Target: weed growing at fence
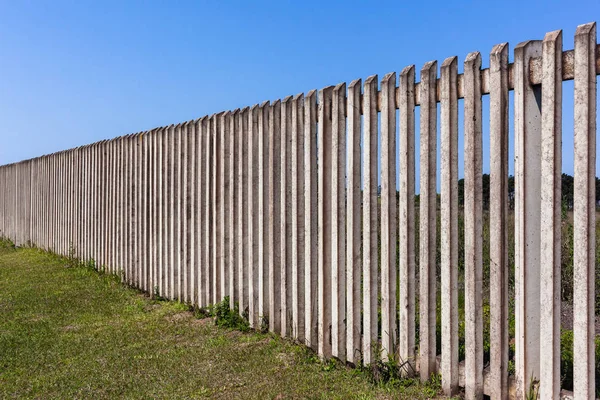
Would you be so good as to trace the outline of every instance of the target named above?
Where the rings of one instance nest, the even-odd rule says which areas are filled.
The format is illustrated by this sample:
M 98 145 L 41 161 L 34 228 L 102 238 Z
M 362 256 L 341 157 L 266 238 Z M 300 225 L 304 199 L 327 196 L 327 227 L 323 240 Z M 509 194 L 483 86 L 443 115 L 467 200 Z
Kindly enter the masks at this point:
M 234 303 L 233 309 L 230 304 L 230 297 L 226 296 L 222 301 L 211 307 L 210 315 L 214 317 L 215 323 L 218 326 L 231 329 L 235 329 L 244 332 L 248 332 L 250 328 L 248 320 L 240 315 L 238 303 Z

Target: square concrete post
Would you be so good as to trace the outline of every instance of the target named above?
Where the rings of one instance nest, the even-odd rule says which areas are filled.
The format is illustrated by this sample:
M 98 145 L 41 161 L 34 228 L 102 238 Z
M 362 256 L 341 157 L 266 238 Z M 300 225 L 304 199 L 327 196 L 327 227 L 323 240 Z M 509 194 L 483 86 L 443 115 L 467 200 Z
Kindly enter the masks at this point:
M 198 240 L 197 236 L 198 218 L 197 196 L 198 188 L 197 182 L 198 164 L 197 147 L 196 143 L 197 137 L 197 121 L 191 121 L 188 123 L 187 150 L 187 254 L 188 276 L 188 296 L 187 300 L 193 305 L 199 305 L 197 299 L 198 251 Z
M 473 52 L 468 55 L 464 64 L 463 86 L 464 100 L 464 241 L 465 263 L 464 267 L 465 275 L 465 393 L 467 399 L 483 399 L 483 309 L 482 289 L 483 281 L 483 193 L 482 184 L 483 160 L 481 77 L 481 56 L 479 52 Z
M 318 268 L 317 253 L 317 168 L 317 106 L 316 101 L 318 93 L 314 90 L 310 90 L 304 99 L 304 131 L 303 135 L 304 159 L 303 165 L 304 169 L 304 283 L 304 309 L 305 313 L 304 320 L 304 343 L 313 350 L 317 350 L 317 315 L 318 311 L 317 294 L 317 272 Z
M 399 290 L 399 353 L 401 362 L 409 362 L 411 366 L 415 367 L 415 248 L 415 212 L 414 208 L 415 188 L 415 118 L 414 114 L 415 102 L 415 75 L 414 66 L 410 66 L 403 69 L 400 75 L 399 100 L 400 117 L 399 126 L 399 145 L 400 187 L 398 211 L 399 219 Z M 405 372 L 411 373 L 413 368 L 405 368 Z
M 220 299 L 220 258 L 221 253 L 220 240 L 221 235 L 220 230 L 221 225 L 219 221 L 219 201 L 220 188 L 219 184 L 220 170 L 219 172 L 220 156 L 219 147 L 221 143 L 218 137 L 219 129 L 218 130 L 219 115 L 212 115 L 210 121 L 211 151 L 211 194 L 212 198 L 211 203 L 211 223 L 212 227 L 211 244 L 211 265 L 212 269 L 211 282 L 212 287 L 211 298 L 212 304 L 216 304 Z
M 282 152 L 281 141 L 281 102 L 277 99 L 269 109 L 268 134 L 268 208 L 268 222 L 269 226 L 268 231 L 268 281 L 269 295 L 268 299 L 269 331 L 279 333 L 281 329 L 281 273 L 280 268 L 282 263 L 281 254 L 281 243 L 285 239 L 280 235 L 281 221 L 281 205 L 279 198 L 281 191 L 281 178 L 282 174 L 281 165 Z
M 381 331 L 381 359 L 387 361 L 389 356 L 394 356 L 394 348 L 396 344 L 397 276 L 396 251 L 397 241 L 397 229 L 396 178 L 396 73 L 389 73 L 381 80 Z
M 208 241 L 210 236 L 209 211 L 210 190 L 208 181 L 209 175 L 209 148 L 208 117 L 203 117 L 198 123 L 198 129 L 199 173 L 199 188 L 198 195 L 199 219 L 200 273 L 198 277 L 199 281 L 199 306 L 206 307 L 209 303 L 209 279 L 210 275 L 209 266 L 209 243 Z
M 268 304 L 269 300 L 268 283 L 268 237 L 269 233 L 268 212 L 268 199 L 269 181 L 268 183 L 269 156 L 268 117 L 270 105 L 268 101 L 261 104 L 258 113 L 258 308 L 259 328 L 268 318 Z
M 259 247 L 258 226 L 259 222 L 258 217 L 258 192 L 259 188 L 258 181 L 259 172 L 258 167 L 259 145 L 258 118 L 259 106 L 255 105 L 251 109 L 248 115 L 249 140 L 248 147 L 248 208 L 247 214 L 249 231 L 248 232 L 249 250 L 248 261 L 248 274 L 249 292 L 248 313 L 250 326 L 254 328 L 259 327 L 258 316 L 258 252 Z
M 243 315 L 248 306 L 248 281 L 250 277 L 248 274 L 249 256 L 249 228 L 248 219 L 246 215 L 249 201 L 248 192 L 249 183 L 248 156 L 249 130 L 248 125 L 249 109 L 246 107 L 236 114 L 235 122 L 236 126 L 237 162 L 237 203 L 235 213 L 235 217 L 237 221 L 237 283 L 238 292 L 237 297 L 239 304 L 239 311 Z
M 228 145 L 227 149 L 228 157 L 228 178 L 229 188 L 227 200 L 227 217 L 228 225 L 227 227 L 229 240 L 227 249 L 228 253 L 227 257 L 228 293 L 230 300 L 230 307 L 234 310 L 235 303 L 239 302 L 237 286 L 238 281 L 237 276 L 238 261 L 237 234 L 239 221 L 237 218 L 237 212 L 238 198 L 240 182 L 238 182 L 238 158 L 237 156 L 239 135 L 237 122 L 241 110 L 237 109 L 232 113 L 230 113 L 227 119 L 227 123 L 229 128 L 229 135 L 227 139 Z
M 332 151 L 331 155 L 332 175 L 332 264 L 331 275 L 332 297 L 332 326 L 331 330 L 332 350 L 332 355 L 341 361 L 346 362 L 346 152 L 346 83 L 341 83 L 334 87 L 332 101 Z
M 280 168 L 281 174 L 281 186 L 279 194 L 280 211 L 281 213 L 280 224 L 278 232 L 281 239 L 280 248 L 281 261 L 279 267 L 280 278 L 281 308 L 280 316 L 281 322 L 281 328 L 279 332 L 282 337 L 289 337 L 292 331 L 292 237 L 292 199 L 291 197 L 292 185 L 291 179 L 292 175 L 291 145 L 292 123 L 292 96 L 288 96 L 282 100 L 281 107 L 281 122 L 280 126 L 281 144 L 281 163 L 276 167 Z
M 162 127 L 157 136 L 157 193 L 157 225 L 157 240 L 158 254 L 157 265 L 158 269 L 157 274 L 157 291 L 160 296 L 166 297 L 168 274 L 167 275 L 168 253 L 168 249 L 167 245 L 168 233 L 167 208 L 168 198 L 166 194 L 168 184 L 167 179 L 167 144 L 169 129 L 168 127 Z
M 578 26 L 575 37 L 574 93 L 575 103 L 574 125 L 575 145 L 574 192 L 574 349 L 574 399 L 586 399 L 595 397 L 595 265 L 596 223 L 595 198 L 596 134 L 597 98 L 596 23 Z
M 182 235 L 183 223 L 182 208 L 183 204 L 182 181 L 182 151 L 183 145 L 182 140 L 184 124 L 179 124 L 175 127 L 174 146 L 174 176 L 173 180 L 174 188 L 174 233 L 174 278 L 173 285 L 174 295 L 173 299 L 177 299 L 180 303 L 182 300 L 183 277 L 182 254 Z
M 540 348 L 539 344 L 540 324 L 540 250 L 541 170 L 541 92 L 539 87 L 533 87 L 529 80 L 529 59 L 542 56 L 542 41 L 530 41 L 519 44 L 515 49 L 515 61 L 513 70 L 514 88 L 515 137 L 515 352 L 516 398 L 523 398 L 529 390 L 529 383 L 532 378 L 536 380 L 540 378 Z
M 229 294 L 229 286 L 228 288 L 229 279 L 228 275 L 230 238 L 229 233 L 229 219 L 230 215 L 228 211 L 229 205 L 229 195 L 231 187 L 229 180 L 229 146 L 230 148 L 229 134 L 230 126 L 229 121 L 231 113 L 228 111 L 220 115 L 219 120 L 219 129 L 218 133 L 220 142 L 219 151 L 219 210 L 218 214 L 219 228 L 220 253 L 219 257 L 220 291 L 219 301 Z
M 453 396 L 458 390 L 458 219 L 458 98 L 457 75 L 457 57 L 449 57 L 443 63 L 441 69 L 440 91 L 441 119 L 441 278 L 442 290 L 441 294 L 442 312 L 441 324 L 442 332 L 442 356 L 441 365 L 442 387 L 446 396 Z
M 291 180 L 292 188 L 291 192 L 292 200 L 292 255 L 291 287 L 292 295 L 292 337 L 300 342 L 304 342 L 305 332 L 304 285 L 305 271 L 305 219 L 304 214 L 305 210 L 304 195 L 304 101 L 303 94 L 299 94 L 293 97 L 291 112 Z
M 178 205 L 180 210 L 179 214 L 180 222 L 180 236 L 179 240 L 180 244 L 179 260 L 180 266 L 180 273 L 179 282 L 180 286 L 179 293 L 179 300 L 184 303 L 189 302 L 189 292 L 190 274 L 188 258 L 188 206 L 189 202 L 188 195 L 188 137 L 189 121 L 181 125 L 179 156 L 179 176 L 180 188 L 179 190 L 180 200 Z
M 377 194 L 378 188 L 377 169 L 378 151 L 377 147 L 378 126 L 377 99 L 378 79 L 376 74 L 367 78 L 364 84 L 363 103 L 363 152 L 362 156 L 363 164 L 363 257 L 363 359 L 364 366 L 371 364 L 377 356 L 376 351 L 378 337 L 378 229 Z
M 420 158 L 419 233 L 419 346 L 420 373 L 422 382 L 428 380 L 435 371 L 436 345 L 436 305 L 437 296 L 436 257 L 437 201 L 436 173 L 437 169 L 437 106 L 436 95 L 437 61 L 430 61 L 424 65 L 421 71 L 420 96 L 421 102 L 419 113 L 420 121 L 419 146 Z
M 490 373 L 488 394 L 495 399 L 506 399 L 508 395 L 508 354 L 509 350 L 508 303 L 508 179 L 509 98 L 508 79 L 508 44 L 495 45 L 490 55 L 490 75 L 489 79 L 490 93 L 490 203 L 489 207 L 490 229 L 490 257 Z
M 358 363 L 362 349 L 361 342 L 361 214 L 361 110 L 361 79 L 351 82 L 348 89 L 347 112 L 347 168 L 348 172 L 347 191 L 347 213 L 346 282 L 346 355 L 347 361 L 354 364 Z
M 544 399 L 560 399 L 560 346 L 561 260 L 561 224 L 562 128 L 562 31 L 556 31 L 547 34 L 544 39 L 542 50 L 542 93 L 541 138 L 541 214 L 540 239 L 540 397 Z
M 318 230 L 317 244 L 318 248 L 318 276 L 317 281 L 318 315 L 318 355 L 322 358 L 327 358 L 331 356 L 331 332 L 330 328 L 332 321 L 331 317 L 332 289 L 331 283 L 332 259 L 332 170 L 332 103 L 333 87 L 329 86 L 318 91 L 318 125 L 317 142 L 318 154 L 317 158 L 318 168 L 318 183 L 317 188 L 318 208 L 317 212 Z

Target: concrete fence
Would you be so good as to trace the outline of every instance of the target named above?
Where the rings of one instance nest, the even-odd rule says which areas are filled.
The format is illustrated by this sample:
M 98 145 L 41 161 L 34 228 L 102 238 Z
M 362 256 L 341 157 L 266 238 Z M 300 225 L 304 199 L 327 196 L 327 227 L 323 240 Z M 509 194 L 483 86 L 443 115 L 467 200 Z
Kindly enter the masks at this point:
M 467 398 L 524 398 L 532 377 L 540 381 L 540 398 L 560 398 L 560 342 L 562 81 L 574 79 L 574 147 L 563 150 L 574 153 L 574 398 L 595 397 L 594 312 L 596 117 L 596 76 L 600 71 L 600 48 L 596 43 L 596 24 L 578 26 L 572 51 L 563 51 L 562 31 L 548 33 L 544 39 L 519 43 L 511 65 L 507 43 L 492 48 L 487 69 L 482 69 L 482 56 L 477 51 L 466 56 L 463 74 L 458 74 L 458 58 L 443 60 L 439 79 L 437 61 L 424 64 L 417 84 L 415 66 L 385 75 L 381 81 L 375 76 L 246 108 L 105 141 L 0 167 L 0 234 L 20 245 L 32 244 L 64 255 L 70 254 L 124 276 L 126 281 L 148 292 L 203 307 L 229 296 L 256 328 L 266 323 L 269 330 L 301 341 L 323 356 L 364 365 L 393 354 L 403 361 L 405 374 L 416 370 L 423 380 L 440 371 L 444 391 L 449 395 L 464 387 Z M 509 376 L 508 206 L 509 118 L 514 124 L 515 214 L 515 333 L 514 376 Z M 490 173 L 490 293 L 483 291 L 482 178 L 484 117 L 489 119 Z M 458 285 L 458 153 L 464 151 L 464 285 Z M 490 304 L 490 362 L 484 366 L 483 333 L 483 298 Z M 465 359 L 459 361 L 459 291 L 464 297 Z M 482 99 L 489 94 L 490 116 L 482 114 Z M 441 325 L 437 325 L 437 293 L 441 293 Z M 514 90 L 514 116 L 509 113 L 509 90 Z M 441 259 L 436 269 L 438 234 L 441 238 Z M 464 109 L 464 125 L 459 129 L 459 105 Z M 419 179 L 419 205 L 415 205 L 415 182 Z M 420 152 L 418 169 L 415 164 L 415 139 Z M 464 137 L 464 149 L 458 149 L 459 131 Z M 439 182 L 436 152 L 441 151 Z M 415 131 L 415 108 L 421 120 Z M 441 349 L 435 338 L 441 326 Z

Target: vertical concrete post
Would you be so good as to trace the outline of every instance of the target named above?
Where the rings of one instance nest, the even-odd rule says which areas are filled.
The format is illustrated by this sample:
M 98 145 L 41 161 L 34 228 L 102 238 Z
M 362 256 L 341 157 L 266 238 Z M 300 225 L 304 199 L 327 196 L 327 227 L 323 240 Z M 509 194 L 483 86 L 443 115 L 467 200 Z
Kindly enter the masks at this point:
M 562 139 L 562 31 L 554 31 L 545 36 L 542 47 L 542 72 L 541 175 L 540 278 L 540 397 L 546 399 L 560 399 L 560 316 L 561 291 L 560 287 L 561 269 L 561 215 Z
M 169 167 L 170 159 L 170 147 L 171 127 L 166 127 L 163 131 L 161 142 L 162 188 L 161 193 L 162 223 L 162 266 L 161 277 L 162 281 L 161 290 L 161 296 L 165 297 L 169 297 L 169 281 L 170 275 L 169 271 L 170 261 L 170 222 L 169 218 L 170 210 L 170 171 Z
M 465 387 L 466 397 L 470 399 L 483 399 L 483 312 L 482 307 L 483 263 L 482 259 L 483 247 L 483 213 L 482 180 L 483 166 L 481 77 L 481 56 L 479 52 L 473 52 L 468 55 L 464 64 L 463 84 L 464 88 L 464 200 L 465 301 Z
M 139 255 L 140 253 L 139 269 L 140 273 L 138 281 L 138 287 L 142 290 L 147 290 L 148 266 L 148 243 L 147 239 L 148 225 L 148 195 L 147 197 L 148 185 L 148 139 L 151 132 L 147 131 L 140 136 L 140 157 L 139 161 L 140 169 L 139 173 L 140 179 L 139 203 L 140 207 L 140 211 L 138 221 L 138 230 L 140 239 L 139 244 Z
M 250 277 L 248 274 L 249 256 L 249 226 L 246 214 L 248 209 L 249 200 L 248 193 L 249 182 L 248 157 L 249 130 L 248 125 L 249 109 L 246 107 L 239 112 L 236 116 L 235 122 L 237 127 L 237 137 L 236 141 L 237 147 L 237 173 L 238 175 L 236 188 L 238 192 L 235 218 L 237 219 L 237 250 L 238 252 L 237 257 L 238 267 L 237 276 L 238 280 L 237 285 L 238 293 L 237 297 L 239 304 L 239 310 L 242 315 L 248 306 L 248 281 Z
M 348 173 L 347 190 L 347 215 L 346 280 L 346 328 L 346 357 L 348 362 L 355 364 L 360 360 L 361 348 L 361 255 L 361 112 L 361 91 L 362 83 L 360 79 L 351 82 L 348 89 L 347 110 L 347 169 Z
M 235 303 L 239 301 L 237 287 L 237 258 L 238 254 L 237 247 L 237 234 L 239 222 L 236 211 L 240 182 L 238 182 L 238 159 L 237 154 L 240 135 L 237 129 L 239 124 L 235 124 L 239 118 L 240 110 L 236 109 L 233 113 L 229 114 L 227 121 L 229 128 L 228 146 L 227 150 L 228 154 L 228 178 L 229 188 L 227 200 L 228 239 L 228 255 L 227 259 L 228 263 L 227 267 L 228 283 L 228 294 L 230 298 L 230 307 L 234 310 Z
M 149 130 L 144 138 L 144 175 L 145 189 L 143 193 L 145 209 L 144 210 L 144 227 L 143 231 L 144 241 L 144 271 L 144 279 L 143 290 L 151 295 L 152 295 L 152 276 L 153 254 L 152 236 L 153 222 L 151 217 L 152 199 L 152 159 L 151 155 L 152 143 L 155 132 L 155 130 Z
M 493 398 L 504 399 L 508 398 L 508 354 L 509 350 L 508 303 L 508 151 L 509 125 L 508 52 L 508 44 L 504 43 L 494 47 L 490 55 L 490 75 L 489 79 L 490 97 L 490 201 L 489 209 L 490 227 L 490 362 L 489 396 Z
M 515 359 L 516 393 L 517 398 L 523 398 L 529 390 L 530 379 L 539 379 L 540 375 L 539 365 L 540 305 L 540 219 L 541 193 L 540 189 L 541 173 L 541 131 L 540 88 L 532 86 L 529 80 L 529 59 L 542 55 L 542 41 L 530 41 L 519 44 L 515 49 L 515 60 L 513 69 L 514 91 L 515 135 Z
M 292 184 L 291 180 L 292 176 L 291 144 L 292 138 L 292 95 L 283 99 L 281 106 L 281 123 L 280 127 L 281 143 L 281 163 L 277 166 L 281 172 L 281 186 L 279 196 L 281 218 L 278 232 L 281 239 L 280 248 L 281 261 L 279 267 L 280 275 L 281 311 L 280 315 L 281 323 L 281 328 L 279 332 L 282 337 L 288 337 L 292 331 L 292 283 L 291 279 L 292 275 L 292 202 L 291 194 L 292 188 Z
M 118 203 L 117 210 L 118 214 L 117 218 L 118 228 L 118 272 L 120 277 L 124 277 L 125 259 L 125 253 L 126 249 L 125 244 L 125 209 L 125 166 L 126 162 L 125 157 L 125 144 L 127 137 L 123 136 L 119 138 L 118 155 Z
M 179 283 L 180 287 L 179 292 L 179 298 L 181 302 L 185 303 L 189 301 L 189 286 L 190 281 L 189 277 L 188 246 L 188 154 L 188 136 L 189 122 L 185 122 L 181 128 L 179 154 L 179 179 L 180 187 L 179 191 L 180 199 L 179 203 L 180 233 L 180 247 L 179 258 L 180 272 Z
M 442 387 L 446 395 L 451 396 L 457 392 L 458 388 L 458 289 L 457 285 L 458 271 L 458 102 L 457 79 L 457 57 L 450 57 L 443 62 L 441 70 L 441 168 L 441 275 L 442 291 L 441 295 L 442 309 L 442 358 L 441 363 Z
M 209 224 L 208 219 L 209 215 L 208 206 L 209 195 L 208 174 L 208 156 L 209 152 L 208 117 L 203 117 L 198 123 L 199 177 L 198 205 L 199 209 L 199 249 L 200 255 L 199 259 L 200 267 L 200 272 L 198 276 L 199 281 L 198 283 L 199 305 L 205 308 L 209 303 L 209 279 L 210 275 L 209 268 L 209 251 L 208 247 L 209 229 Z
M 220 182 L 220 176 L 219 165 L 221 160 L 220 157 L 219 147 L 221 143 L 218 136 L 219 131 L 218 127 L 219 115 L 212 115 L 210 121 L 211 125 L 210 129 L 212 157 L 211 158 L 211 197 L 212 195 L 211 205 L 212 209 L 211 214 L 211 223 L 212 227 L 211 244 L 212 274 L 211 278 L 212 288 L 212 297 L 211 295 L 212 304 L 216 304 L 220 299 L 219 293 L 220 285 L 220 261 L 219 257 L 221 253 L 220 240 L 219 206 Z
M 94 217 L 95 203 L 95 176 L 96 172 L 95 168 L 96 156 L 96 144 L 94 143 L 89 146 L 88 153 L 88 162 L 89 170 L 87 175 L 89 180 L 87 184 L 88 198 L 87 222 L 86 226 L 87 232 L 87 258 L 86 260 L 90 262 L 95 259 L 94 248 L 95 243 L 94 240 L 95 227 L 92 222 Z M 48 157 L 47 166 L 48 180 L 50 177 L 50 157 Z M 47 191 L 48 202 L 50 199 L 50 182 L 48 182 Z M 46 228 L 48 228 L 50 222 L 48 218 Z M 49 245 L 49 233 L 47 233 L 48 243 Z
M 394 348 L 396 344 L 396 321 L 397 299 L 396 293 L 397 277 L 396 254 L 397 234 L 396 175 L 396 72 L 384 76 L 381 82 L 381 211 L 381 359 L 387 361 L 389 355 L 394 355 Z
M 167 260 L 166 253 L 166 220 L 165 205 L 166 201 L 165 192 L 165 178 L 166 172 L 165 147 L 166 137 L 168 133 L 167 128 L 161 128 L 156 137 L 157 141 L 156 145 L 157 155 L 157 168 L 156 175 L 157 185 L 156 189 L 157 213 L 156 221 L 158 225 L 157 228 L 157 240 L 158 256 L 157 264 L 158 270 L 156 278 L 156 283 L 157 291 L 159 296 L 165 296 L 165 272 Z
M 378 79 L 376 74 L 365 80 L 363 98 L 363 195 L 363 363 L 368 366 L 376 359 L 375 349 L 378 338 L 378 232 L 377 193 L 378 189 L 377 170 L 378 155 L 377 142 L 378 131 L 377 114 L 377 93 Z
M 332 260 L 332 167 L 332 103 L 333 87 L 329 86 L 318 91 L 318 123 L 317 144 L 318 154 L 317 158 L 318 182 L 317 188 L 318 208 L 317 212 L 318 228 L 318 237 L 317 241 L 318 251 L 318 276 L 317 280 L 318 322 L 318 353 L 321 358 L 331 357 L 331 332 L 330 328 L 332 321 L 332 289 L 331 282 Z
M 332 355 L 341 361 L 346 362 L 346 225 L 346 127 L 346 84 L 342 83 L 335 86 L 332 99 L 332 140 L 331 164 L 332 206 L 332 262 L 331 275 L 332 297 L 332 326 L 331 330 L 332 350 Z
M 63 217 L 64 208 L 63 195 L 64 184 L 63 163 L 63 151 L 57 153 L 56 158 L 56 167 L 55 171 L 56 181 L 56 207 L 57 219 L 56 228 L 57 234 L 55 252 L 59 255 L 63 255 L 63 230 L 64 226 Z M 19 180 L 20 176 L 19 171 L 19 165 L 17 162 L 14 167 L 15 175 L 15 203 L 14 207 L 15 211 L 14 226 L 14 238 L 15 244 L 19 245 L 19 209 L 21 202 L 18 195 L 19 193 Z
M 220 141 L 219 156 L 220 160 L 219 169 L 220 167 L 219 176 L 220 181 L 219 190 L 219 211 L 220 249 L 221 249 L 219 266 L 220 272 L 220 300 L 229 294 L 229 289 L 228 285 L 229 281 L 228 271 L 229 263 L 230 232 L 229 231 L 229 195 L 231 188 L 229 179 L 230 155 L 229 151 L 230 147 L 230 125 L 229 121 L 231 113 L 228 111 L 220 115 L 219 139 Z M 230 298 L 230 302 L 234 300 Z
M 117 273 L 117 264 L 116 260 L 117 254 L 117 232 L 116 225 L 117 221 L 116 216 L 117 186 L 117 151 L 118 137 L 110 141 L 110 155 L 109 159 L 110 167 L 110 179 L 109 183 L 110 201 L 110 208 L 109 212 L 110 218 L 110 235 L 109 239 L 110 249 L 110 257 L 109 264 L 111 273 Z
M 93 145 L 92 156 L 92 208 L 90 216 L 91 234 L 92 234 L 91 257 L 94 263 L 94 268 L 99 269 L 98 237 L 99 225 L 98 212 L 99 204 L 98 200 L 99 184 L 99 174 L 100 166 L 99 162 L 100 158 L 100 149 L 101 143 L 99 141 Z M 52 190 L 54 193 L 54 184 L 52 184 Z M 54 218 L 51 223 L 54 224 Z M 53 225 L 51 229 L 54 229 Z
M 100 258 L 103 271 L 106 271 L 108 267 L 108 241 L 109 235 L 108 230 L 109 226 L 108 221 L 109 221 L 108 214 L 108 192 L 109 182 L 108 169 L 109 165 L 108 160 L 109 139 L 102 142 L 101 159 L 101 185 L 99 193 L 100 197 L 100 213 L 99 217 L 101 222 L 100 241 Z
M 163 167 L 158 164 L 158 138 L 162 133 L 162 129 L 160 128 L 154 130 L 151 137 L 151 167 L 150 167 L 152 179 L 151 183 L 150 200 L 151 208 L 150 217 L 150 221 L 152 228 L 149 233 L 150 234 L 151 252 L 151 282 L 149 286 L 149 293 L 153 298 L 158 290 L 159 247 L 158 234 L 160 223 L 158 216 L 159 199 L 158 184 L 158 171 Z
M 140 133 L 136 133 L 131 136 L 130 181 L 131 188 L 130 193 L 130 218 L 129 223 L 130 227 L 129 232 L 131 245 L 130 246 L 131 255 L 130 260 L 130 285 L 136 285 L 139 274 L 138 273 L 139 258 L 138 249 L 139 244 L 138 225 L 138 215 L 139 209 L 138 196 L 138 192 L 140 189 L 140 181 L 138 173 L 139 169 L 138 163 L 139 157 L 139 147 Z
M 205 270 L 205 277 L 204 281 L 205 295 L 205 304 L 208 305 L 212 303 L 212 288 L 214 277 L 212 268 L 213 264 L 212 253 L 212 238 L 214 227 L 212 221 L 212 170 L 212 147 L 213 143 L 212 134 L 212 117 L 207 116 L 203 120 L 204 151 L 203 160 L 205 164 L 204 173 L 204 205 L 203 203 L 205 232 L 203 250 L 204 248 Z
M 305 311 L 304 307 L 305 297 L 304 293 L 305 285 L 304 281 L 305 275 L 305 233 L 304 170 L 304 94 L 298 94 L 292 98 L 291 120 L 291 177 L 292 189 L 291 193 L 292 199 L 292 276 L 291 280 L 292 300 L 292 337 L 303 343 L 305 335 Z
M 597 99 L 595 58 L 596 40 L 596 23 L 592 23 L 578 26 L 575 36 L 574 93 L 575 105 L 574 124 L 575 146 L 574 191 L 574 349 L 574 381 L 575 399 L 593 398 L 595 391 L 595 317 L 594 301 L 595 297 L 595 246 L 596 242 L 595 181 L 596 151 L 596 109 Z
M 399 218 L 399 257 L 400 285 L 399 302 L 400 318 L 398 327 L 399 335 L 399 350 L 400 360 L 414 366 L 415 353 L 415 212 L 414 208 L 415 188 L 415 118 L 414 114 L 415 102 L 415 73 L 414 66 L 410 66 L 403 69 L 400 75 L 399 98 L 400 119 L 399 140 L 400 189 L 398 210 Z M 413 370 L 408 368 L 408 372 Z
M 167 297 L 173 300 L 176 298 L 176 289 L 175 284 L 176 276 L 175 272 L 176 266 L 176 252 L 175 248 L 176 234 L 176 203 L 177 199 L 176 194 L 176 137 L 178 127 L 171 125 L 168 134 L 167 153 L 168 151 L 168 175 L 167 179 L 168 213 L 168 252 L 169 256 L 168 263 L 168 284 Z
M 304 309 L 305 313 L 304 322 L 305 331 L 304 336 L 305 344 L 316 351 L 317 345 L 317 310 L 318 305 L 316 300 L 317 290 L 317 202 L 317 141 L 316 132 L 317 106 L 316 102 L 317 94 L 315 90 L 311 90 L 304 98 L 304 163 L 304 260 Z
M 190 176 L 190 182 L 193 187 L 191 202 L 192 202 L 192 225 L 191 232 L 192 243 L 191 248 L 192 254 L 194 277 L 193 277 L 195 289 L 192 295 L 192 301 L 199 307 L 204 307 L 204 291 L 202 286 L 204 277 L 203 270 L 203 261 L 202 234 L 204 230 L 203 221 L 203 204 L 202 200 L 203 190 L 202 186 L 204 165 L 202 161 L 203 159 L 203 138 L 202 119 L 198 119 L 194 123 L 193 142 L 189 145 L 193 147 L 192 154 L 192 166 L 193 176 Z
M 191 121 L 188 123 L 187 150 L 187 182 L 188 186 L 187 197 L 187 251 L 188 279 L 189 290 L 187 300 L 190 304 L 200 305 L 197 301 L 197 294 L 198 288 L 197 283 L 198 267 L 198 239 L 197 235 L 198 219 L 197 195 L 198 193 L 197 177 L 198 169 L 198 157 L 196 141 L 197 139 L 197 121 Z
M 247 213 L 249 232 L 248 231 L 249 250 L 248 274 L 249 290 L 249 323 L 251 327 L 255 328 L 259 326 L 258 321 L 258 251 L 259 246 L 258 227 L 258 179 L 259 174 L 258 167 L 259 145 L 258 118 L 259 106 L 255 105 L 250 109 L 248 122 L 249 132 L 248 157 L 248 213 Z
M 86 176 L 88 167 L 87 162 L 87 152 L 88 146 L 83 146 L 80 148 L 79 163 L 80 207 L 79 216 L 79 237 L 78 242 L 79 252 L 78 256 L 82 262 L 86 262 L 86 250 L 85 246 L 87 241 L 86 230 L 87 191 L 86 184 L 87 180 Z M 38 232 L 38 246 L 40 246 L 43 240 L 42 237 L 43 222 L 41 219 L 41 203 L 43 200 L 43 183 L 44 179 L 43 174 L 43 156 L 39 160 L 40 165 L 38 170 L 39 178 L 38 186 L 39 194 L 37 210 L 39 220 L 37 228 Z
M 183 203 L 182 178 L 183 174 L 182 167 L 183 163 L 182 156 L 183 142 L 182 137 L 184 136 L 183 132 L 185 124 L 182 123 L 177 125 L 175 129 L 174 146 L 174 194 L 175 198 L 174 207 L 174 227 L 175 231 L 174 236 L 174 256 L 175 260 L 174 269 L 174 297 L 181 303 L 183 292 L 183 276 L 182 255 L 183 251 L 182 240 L 183 218 L 182 213 Z
M 269 190 L 268 181 L 269 157 L 268 116 L 270 105 L 268 101 L 261 104 L 258 114 L 258 221 L 258 310 L 259 324 L 263 324 L 268 316 L 268 304 L 269 299 L 268 284 L 268 248 L 269 244 L 268 239 L 269 232 L 268 213 L 268 196 Z
M 279 200 L 281 188 L 281 178 L 282 174 L 281 165 L 282 152 L 281 143 L 281 102 L 277 100 L 269 107 L 268 136 L 268 204 L 267 208 L 268 212 L 268 273 L 269 305 L 268 309 L 269 317 L 269 331 L 274 332 L 281 332 L 281 277 L 280 268 L 282 263 L 281 254 L 281 243 L 285 239 L 280 235 L 281 221 L 281 204 Z
M 133 240 L 134 236 L 133 227 L 133 201 L 134 197 L 133 193 L 134 187 L 133 160 L 135 139 L 135 135 L 129 135 L 127 139 L 127 146 L 126 155 L 127 159 L 126 166 L 126 186 L 127 190 L 126 209 L 126 238 L 127 256 L 125 277 L 127 283 L 131 283 L 133 275 L 133 266 L 135 261 L 133 249 L 134 242 Z

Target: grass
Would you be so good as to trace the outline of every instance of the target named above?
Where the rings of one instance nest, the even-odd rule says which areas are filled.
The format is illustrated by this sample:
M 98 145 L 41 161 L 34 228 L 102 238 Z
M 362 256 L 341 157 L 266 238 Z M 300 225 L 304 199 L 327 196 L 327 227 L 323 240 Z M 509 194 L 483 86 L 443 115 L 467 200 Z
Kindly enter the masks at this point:
M 384 383 L 374 383 L 367 371 L 348 368 L 332 361 L 323 363 L 309 350 L 290 341 L 252 331 L 242 332 L 215 325 L 213 318 L 197 319 L 186 305 L 152 299 L 120 283 L 118 277 L 98 273 L 94 269 L 79 266 L 67 259 L 31 248 L 15 248 L 2 241 L 0 245 L 0 385 L 0 398 L 193 398 L 293 399 L 304 398 L 381 399 L 395 398 L 420 399 L 437 397 L 439 390 L 439 381 L 423 385 L 414 380 L 391 379 Z

